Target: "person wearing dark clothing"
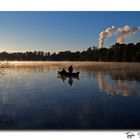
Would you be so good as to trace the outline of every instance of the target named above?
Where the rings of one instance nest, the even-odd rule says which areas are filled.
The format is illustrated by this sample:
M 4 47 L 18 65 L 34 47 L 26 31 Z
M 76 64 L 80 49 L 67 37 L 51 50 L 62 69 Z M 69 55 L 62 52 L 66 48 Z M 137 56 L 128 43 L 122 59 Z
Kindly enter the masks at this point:
M 73 69 L 72 64 L 71 67 L 70 65 L 68 69 L 69 73 L 71 73 L 73 72 Z
M 65 73 L 66 73 L 66 70 L 63 68 L 62 72 Z

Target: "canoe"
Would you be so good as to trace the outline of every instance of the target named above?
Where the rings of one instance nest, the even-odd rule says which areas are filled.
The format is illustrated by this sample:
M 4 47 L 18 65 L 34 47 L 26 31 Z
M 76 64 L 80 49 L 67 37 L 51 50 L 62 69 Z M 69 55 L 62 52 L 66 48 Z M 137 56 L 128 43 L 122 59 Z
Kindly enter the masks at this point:
M 74 77 L 78 77 L 80 72 L 71 73 L 67 72 L 58 71 L 58 74 L 62 76 L 68 76 L 69 77 L 73 76 Z

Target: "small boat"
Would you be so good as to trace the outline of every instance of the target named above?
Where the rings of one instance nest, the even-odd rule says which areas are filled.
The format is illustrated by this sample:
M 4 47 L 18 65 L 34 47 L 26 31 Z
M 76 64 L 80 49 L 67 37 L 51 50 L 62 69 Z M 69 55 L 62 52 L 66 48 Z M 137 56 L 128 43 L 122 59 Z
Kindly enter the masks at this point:
M 62 76 L 74 77 L 78 77 L 80 72 L 70 73 L 68 72 L 58 71 L 58 74 Z

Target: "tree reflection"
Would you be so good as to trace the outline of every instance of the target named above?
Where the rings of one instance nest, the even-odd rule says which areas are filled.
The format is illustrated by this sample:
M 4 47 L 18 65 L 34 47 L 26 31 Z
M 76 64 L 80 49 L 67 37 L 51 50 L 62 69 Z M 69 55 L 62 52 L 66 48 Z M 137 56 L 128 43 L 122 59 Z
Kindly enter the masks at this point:
M 138 72 L 128 71 L 124 70 L 118 71 L 120 72 L 113 70 L 115 71 L 111 71 L 110 73 L 111 79 L 115 80 L 119 80 L 124 81 L 124 80 L 131 81 L 140 81 L 140 73 Z
M 126 82 L 125 81 L 120 79 L 116 79 L 114 83 L 107 83 L 105 78 L 105 74 L 103 72 L 99 72 L 98 75 L 98 77 L 99 89 L 104 91 L 108 94 L 118 94 L 124 96 L 129 96 L 134 95 L 136 94 L 136 90 L 131 86 L 130 85 L 126 85 Z

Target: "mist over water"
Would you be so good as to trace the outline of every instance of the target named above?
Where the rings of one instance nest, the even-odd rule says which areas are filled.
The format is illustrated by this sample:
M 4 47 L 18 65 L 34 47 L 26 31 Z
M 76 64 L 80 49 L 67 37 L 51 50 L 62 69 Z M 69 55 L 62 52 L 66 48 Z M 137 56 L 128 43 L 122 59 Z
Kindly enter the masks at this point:
M 132 129 L 136 128 L 139 129 L 140 107 L 140 71 L 139 73 L 140 63 L 109 63 L 87 62 L 9 62 L 9 68 L 4 68 L 0 70 L 0 129 Z M 77 71 L 81 72 L 79 78 L 63 77 L 57 76 L 57 71 L 62 69 L 63 67 L 67 69 L 72 63 L 75 72 Z

